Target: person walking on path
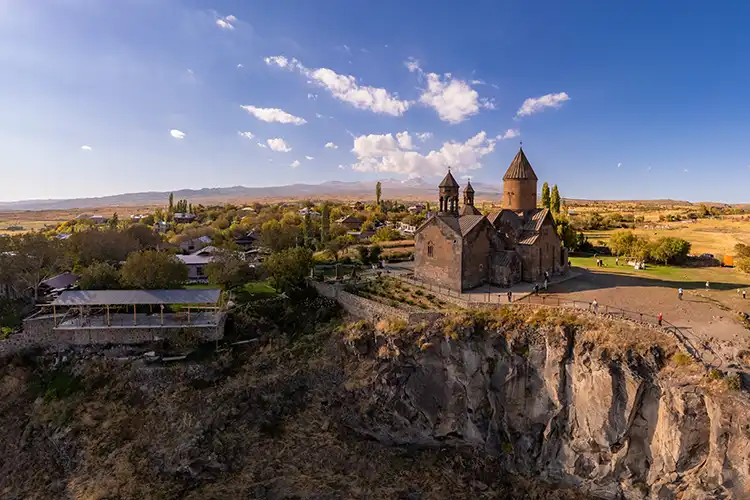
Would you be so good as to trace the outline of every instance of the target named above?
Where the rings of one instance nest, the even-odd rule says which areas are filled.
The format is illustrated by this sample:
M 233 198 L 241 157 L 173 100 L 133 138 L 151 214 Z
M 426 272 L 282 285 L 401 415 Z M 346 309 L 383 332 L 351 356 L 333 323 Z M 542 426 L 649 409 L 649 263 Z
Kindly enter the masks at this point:
M 662 313 L 659 313 L 658 318 L 658 325 L 661 326 L 662 326 L 662 322 L 663 318 Z
M 598 303 L 596 299 L 594 299 L 591 305 L 592 305 L 593 312 L 594 314 L 598 314 Z
M 510 289 L 507 293 L 507 297 L 508 303 L 511 303 L 512 301 L 512 292 Z
M 535 284 L 533 290 L 534 290 L 534 294 L 537 295 L 538 295 L 539 291 L 539 285 L 537 284 Z
M 710 287 L 710 284 L 708 280 L 705 285 L 706 289 L 706 291 L 709 291 Z
M 619 257 L 616 257 L 615 262 L 617 267 L 618 265 L 619 267 Z
M 548 287 L 548 280 L 549 279 L 545 278 L 543 285 L 544 290 L 547 291 Z
M 683 290 L 684 289 L 680 288 L 678 290 L 678 296 L 679 300 L 682 300 L 683 298 Z

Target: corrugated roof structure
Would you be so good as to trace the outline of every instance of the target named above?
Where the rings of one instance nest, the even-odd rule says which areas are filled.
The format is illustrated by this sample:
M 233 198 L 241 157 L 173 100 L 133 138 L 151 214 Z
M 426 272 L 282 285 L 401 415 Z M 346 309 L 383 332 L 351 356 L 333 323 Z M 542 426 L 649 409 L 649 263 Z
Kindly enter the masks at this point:
M 484 216 L 480 214 L 481 215 L 466 215 L 462 216 L 458 219 L 460 231 L 461 236 L 466 236 L 476 225 L 480 223 Z
M 537 232 L 541 230 L 544 221 L 546 217 L 550 210 L 546 208 L 542 208 L 536 210 L 525 222 L 523 229 L 525 231 L 532 231 Z
M 91 290 L 65 291 L 50 304 L 57 306 L 90 306 L 113 305 L 184 304 L 217 304 L 222 290 L 216 289 L 176 289 L 174 290 Z
M 529 161 L 521 148 L 512 161 L 503 178 L 503 180 L 525 179 L 538 180 L 538 179 Z

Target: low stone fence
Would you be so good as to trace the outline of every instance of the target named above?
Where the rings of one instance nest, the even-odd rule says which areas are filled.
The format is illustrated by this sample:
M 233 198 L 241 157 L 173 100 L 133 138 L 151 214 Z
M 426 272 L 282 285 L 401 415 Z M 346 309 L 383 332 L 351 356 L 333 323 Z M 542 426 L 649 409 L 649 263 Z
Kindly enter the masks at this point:
M 436 312 L 412 312 L 396 308 L 379 302 L 355 295 L 344 290 L 341 285 L 331 284 L 311 280 L 310 283 L 321 295 L 335 300 L 351 315 L 371 321 L 375 322 L 381 319 L 387 318 L 400 319 L 410 323 L 418 323 L 423 321 L 432 322 L 442 317 L 442 313 Z
M 222 312 L 216 325 L 185 326 L 139 326 L 91 327 L 55 329 L 53 316 L 49 315 L 36 315 L 24 320 L 22 333 L 12 335 L 7 339 L 0 341 L 0 356 L 10 355 L 28 348 L 41 348 L 64 349 L 70 346 L 78 346 L 98 344 L 110 344 L 131 345 L 171 339 L 175 340 L 187 337 L 201 342 L 214 341 L 223 338 L 226 314 Z

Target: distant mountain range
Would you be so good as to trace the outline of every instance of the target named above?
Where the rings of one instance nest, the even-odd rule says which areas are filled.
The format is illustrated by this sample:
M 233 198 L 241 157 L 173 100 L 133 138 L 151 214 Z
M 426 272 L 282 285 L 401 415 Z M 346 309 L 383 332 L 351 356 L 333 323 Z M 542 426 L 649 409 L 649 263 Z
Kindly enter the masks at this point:
M 329 181 L 319 184 L 295 184 L 283 186 L 263 187 L 249 187 L 239 186 L 220 188 L 184 189 L 173 191 L 175 200 L 185 199 L 194 204 L 203 204 L 224 202 L 243 203 L 256 200 L 286 200 L 340 198 L 368 200 L 374 200 L 376 181 L 356 182 Z M 7 202 L 0 202 L 0 211 L 39 210 L 59 210 L 124 206 L 166 205 L 170 192 L 139 192 L 99 197 L 67 199 L 30 200 Z M 381 180 L 382 194 L 384 199 L 423 200 L 435 199 L 438 182 L 428 182 L 418 177 L 405 180 L 387 179 Z M 472 183 L 477 197 L 499 199 L 502 192 L 502 186 L 479 183 Z
M 375 181 L 358 182 L 328 181 L 320 184 L 297 184 L 268 187 L 251 187 L 239 186 L 218 188 L 184 189 L 173 191 L 175 200 L 185 199 L 194 204 L 225 203 L 229 202 L 239 204 L 255 201 L 271 201 L 339 198 L 363 201 L 375 200 Z M 139 192 L 99 197 L 66 199 L 29 200 L 9 202 L 0 202 L 0 211 L 92 209 L 107 207 L 143 207 L 166 204 L 170 193 L 166 192 Z M 408 201 L 429 201 L 436 200 L 438 182 L 429 182 L 420 177 L 405 180 L 389 179 L 380 180 L 383 199 L 398 199 Z M 566 203 L 573 205 L 592 202 L 603 203 L 630 203 L 661 206 L 699 204 L 676 200 L 583 200 L 565 199 Z M 477 182 L 472 182 L 478 201 L 489 200 L 500 202 L 502 195 L 502 186 Z M 707 205 L 724 205 L 719 203 L 706 202 Z

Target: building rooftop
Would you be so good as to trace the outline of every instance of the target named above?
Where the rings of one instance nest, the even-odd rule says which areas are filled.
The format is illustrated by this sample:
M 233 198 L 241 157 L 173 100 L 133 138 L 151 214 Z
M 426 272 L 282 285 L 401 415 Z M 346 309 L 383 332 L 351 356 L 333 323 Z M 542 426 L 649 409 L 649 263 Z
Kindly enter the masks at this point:
M 57 306 L 85 306 L 108 305 L 136 305 L 159 304 L 217 304 L 221 293 L 220 289 L 177 289 L 175 290 L 93 290 L 65 291 L 50 304 Z
M 439 185 L 439 187 L 454 187 L 458 189 L 459 185 L 449 170 L 447 174 L 444 178 Z
M 503 180 L 522 180 L 527 179 L 536 181 L 538 179 L 533 169 L 522 148 L 520 148 L 519 151 L 512 161 L 503 178 Z

